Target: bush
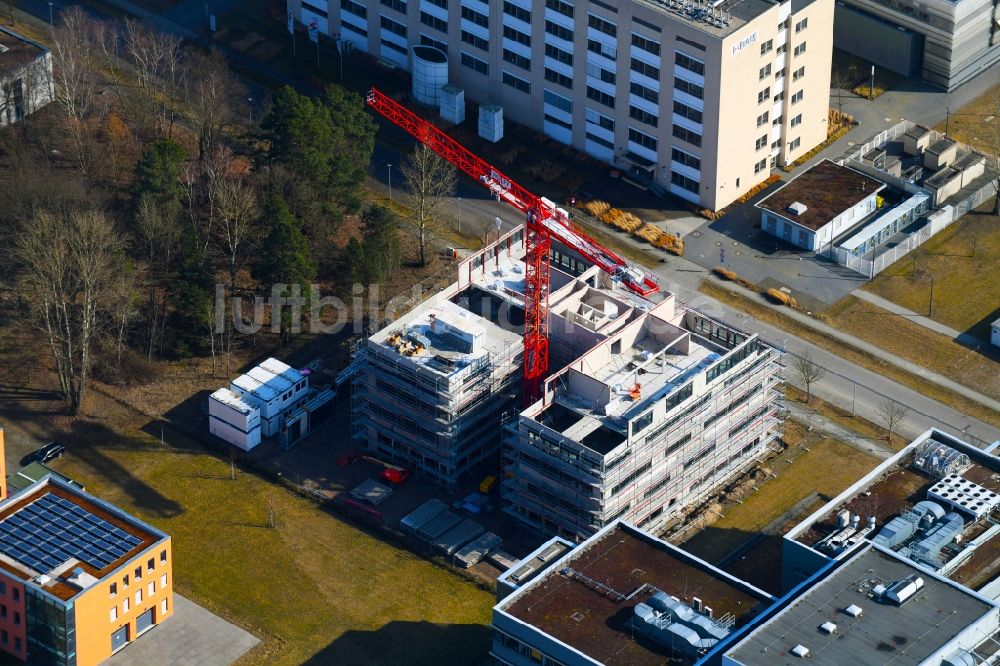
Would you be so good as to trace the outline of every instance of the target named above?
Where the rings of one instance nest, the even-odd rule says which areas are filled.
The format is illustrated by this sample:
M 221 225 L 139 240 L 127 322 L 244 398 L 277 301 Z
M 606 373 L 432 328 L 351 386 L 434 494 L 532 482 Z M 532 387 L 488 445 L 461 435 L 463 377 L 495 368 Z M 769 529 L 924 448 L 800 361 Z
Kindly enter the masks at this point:
M 611 205 L 607 202 L 600 200 L 593 200 L 588 202 L 579 204 L 579 208 L 593 217 L 598 219 L 608 211 L 611 209 Z
M 878 86 L 875 86 L 873 91 L 868 84 L 863 84 L 855 87 L 852 91 L 854 94 L 867 99 L 874 99 L 885 93 L 885 89 Z
M 598 218 L 607 224 L 627 233 L 633 233 L 641 227 L 644 223 L 638 217 L 631 213 L 626 212 L 616 208 L 611 208 Z
M 797 302 L 791 295 L 775 288 L 769 288 L 765 293 L 768 298 L 774 302 L 792 308 L 797 307 Z
M 730 281 L 736 281 L 738 278 L 738 274 L 731 270 L 727 269 L 723 267 L 717 267 L 713 269 L 713 273 L 719 277 L 725 280 Z
M 741 204 L 745 203 L 765 189 L 774 183 L 780 180 L 780 176 L 777 174 L 773 174 L 765 180 L 752 187 L 751 189 L 736 199 L 736 203 Z

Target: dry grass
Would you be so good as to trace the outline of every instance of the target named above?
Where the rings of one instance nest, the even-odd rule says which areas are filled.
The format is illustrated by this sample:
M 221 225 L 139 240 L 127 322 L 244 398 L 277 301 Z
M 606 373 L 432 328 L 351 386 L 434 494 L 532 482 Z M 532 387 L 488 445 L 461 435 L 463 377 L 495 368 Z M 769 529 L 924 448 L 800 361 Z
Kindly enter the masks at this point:
M 812 396 L 808 406 L 819 414 L 844 427 L 854 431 L 863 437 L 885 441 L 888 434 L 887 429 L 857 415 L 853 415 L 848 411 L 814 396 Z M 797 388 L 786 384 L 786 395 L 788 399 L 803 403 L 807 394 Z M 895 432 L 889 445 L 891 449 L 898 451 L 911 442 Z
M 1000 316 L 1000 282 L 996 278 L 996 268 L 1000 263 L 1000 219 L 991 215 L 970 213 L 934 237 L 909 256 L 896 263 L 864 288 L 919 314 L 928 313 L 930 294 L 930 276 L 934 277 L 934 293 L 933 318 L 957 330 L 988 340 L 990 323 Z M 914 276 L 914 261 L 918 271 Z
M 706 280 L 699 288 L 705 294 L 719 301 L 736 308 L 762 321 L 769 323 L 831 352 L 848 361 L 883 375 L 958 411 L 996 427 L 1000 427 L 1000 414 L 976 402 L 954 393 L 919 376 L 903 370 L 854 347 L 833 339 L 811 328 L 798 323 L 776 311 Z
M 997 140 L 999 129 L 997 125 L 1000 119 L 1000 84 L 958 110 L 953 109 L 947 121 L 939 123 L 934 129 L 944 132 L 947 127 L 948 135 L 989 154 L 996 154 L 1000 152 Z M 988 121 L 984 121 L 991 116 L 998 116 Z
M 776 288 L 770 288 L 766 290 L 765 295 L 774 302 L 794 309 L 797 305 L 796 299 L 789 294 Z
M 892 314 L 874 305 L 853 296 L 848 296 L 819 315 L 826 323 L 930 370 L 996 399 L 1000 399 L 1000 364 L 954 341 L 949 337 L 932 331 L 904 317 Z

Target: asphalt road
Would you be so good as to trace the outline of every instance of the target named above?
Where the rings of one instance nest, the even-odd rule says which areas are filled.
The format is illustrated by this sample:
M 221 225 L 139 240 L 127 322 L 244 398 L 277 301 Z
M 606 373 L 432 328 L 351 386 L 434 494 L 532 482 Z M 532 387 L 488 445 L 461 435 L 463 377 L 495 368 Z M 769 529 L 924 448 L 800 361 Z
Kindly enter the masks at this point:
M 759 333 L 767 340 L 795 354 L 810 353 L 817 362 L 829 371 L 813 385 L 813 394 L 849 408 L 856 390 L 861 399 L 853 401 L 858 414 L 876 422 L 882 421 L 877 414 L 878 404 L 887 397 L 905 406 L 909 409 L 897 429 L 908 436 L 915 436 L 933 425 L 959 436 L 969 435 L 980 443 L 988 443 L 1000 439 L 1000 430 L 958 412 L 885 377 L 849 362 L 809 343 L 723 306 L 697 292 L 697 286 L 706 270 L 681 258 L 670 262 L 667 267 L 654 269 L 661 277 L 661 285 L 675 293 L 680 300 L 745 330 Z M 463 230 L 474 224 L 484 228 L 498 216 L 503 220 L 502 231 L 520 223 L 520 214 L 496 202 L 483 192 L 477 194 L 478 185 L 470 181 L 461 183 L 454 205 L 456 222 L 460 205 Z M 408 147 L 401 151 L 380 143 L 373 157 L 372 176 L 388 185 L 390 178 L 388 164 L 398 165 Z M 49 5 L 37 0 L 23 0 L 19 7 L 47 21 Z M 239 58 L 241 67 L 254 69 L 261 77 L 276 78 L 272 69 L 246 58 Z M 191 30 L 172 21 L 160 19 L 154 21 L 158 28 L 190 37 Z M 793 384 L 797 382 L 793 372 L 786 371 L 786 379 Z M 54 3 L 57 10 L 69 3 L 59 0 Z M 289 82 L 285 75 L 275 79 L 282 84 Z

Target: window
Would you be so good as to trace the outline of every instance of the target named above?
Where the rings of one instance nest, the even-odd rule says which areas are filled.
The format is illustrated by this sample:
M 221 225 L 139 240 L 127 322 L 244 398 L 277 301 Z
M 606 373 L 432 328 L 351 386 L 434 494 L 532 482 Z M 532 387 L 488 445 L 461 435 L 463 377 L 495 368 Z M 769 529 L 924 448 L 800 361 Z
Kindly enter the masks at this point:
M 525 46 L 530 46 L 531 42 L 530 36 L 517 30 L 508 26 L 503 26 L 503 36 Z
M 776 81 L 782 79 L 785 75 L 784 71 L 783 69 L 779 69 L 775 71 L 775 79 Z
M 684 53 L 679 51 L 675 51 L 675 64 L 680 67 L 700 75 L 704 75 L 704 63 L 691 57 Z
M 794 127 L 798 126 L 801 122 L 802 120 L 802 116 L 800 113 L 791 119 L 790 124 L 791 127 Z
M 160 563 L 166 563 L 167 559 L 167 554 L 166 550 L 162 550 L 160 554 Z
M 545 32 L 546 32 L 565 41 L 573 42 L 573 31 L 559 24 L 552 21 L 546 20 L 545 23 Z
M 769 112 L 765 112 L 758 116 L 756 120 L 756 127 L 760 127 L 768 122 Z
M 544 70 L 544 76 L 545 80 L 552 82 L 572 90 L 572 78 L 547 67 Z
M 699 190 L 699 183 L 696 181 L 675 171 L 671 171 L 671 183 L 693 193 L 698 194 Z
M 773 48 L 773 40 L 768 40 L 762 43 L 760 47 L 760 55 L 764 55 L 770 52 Z
M 783 54 L 787 52 L 787 42 L 777 47 L 776 52 L 777 55 Z
M 572 4 L 559 0 L 546 0 L 545 6 L 559 13 L 571 18 L 574 16 L 574 8 Z
M 615 128 L 615 124 L 614 120 L 606 116 L 605 116 L 590 108 L 585 108 L 585 118 L 587 122 L 598 126 L 606 130 L 613 132 Z
M 674 101 L 673 106 L 673 110 L 676 114 L 699 124 L 703 122 L 703 115 L 701 111 L 677 101 Z
M 795 33 L 798 33 L 807 28 L 808 22 L 808 18 L 804 18 L 795 24 Z
M 631 58 L 630 65 L 632 70 L 653 79 L 659 79 L 660 72 L 659 68 L 644 62 L 635 58 Z
M 134 573 L 134 578 L 137 580 L 141 580 L 142 576 L 142 568 L 143 567 L 139 566 L 135 568 Z
M 693 41 L 678 35 L 675 39 L 679 42 L 687 45 L 696 49 L 700 51 L 705 52 L 706 50 L 705 46 Z
M 766 134 L 756 140 L 755 145 L 755 150 L 759 151 L 764 148 L 768 145 L 768 138 Z
M 633 81 L 634 82 L 630 82 L 630 92 L 647 101 L 655 104 L 659 104 L 659 93 L 638 83 Z
M 674 161 L 693 169 L 700 171 L 700 158 L 673 147 L 671 149 L 671 159 Z
M 488 16 L 475 11 L 468 7 L 462 5 L 461 10 L 461 17 L 481 27 L 488 28 L 489 26 L 489 20 Z
M 531 23 L 531 11 L 507 1 L 503 2 L 503 13 L 511 16 L 526 23 Z
M 767 169 L 767 160 L 763 159 L 756 163 L 754 169 L 754 173 L 756 174 Z
M 587 50 L 610 60 L 616 60 L 617 56 L 617 48 L 595 39 L 587 39 Z
M 134 596 L 135 602 L 137 606 L 142 602 L 143 595 L 141 589 L 137 589 Z
M 488 63 L 463 51 L 461 54 L 461 64 L 466 67 L 471 69 L 481 74 L 488 75 Z
M 155 560 L 151 557 L 147 562 L 147 572 L 152 572 L 155 568 Z
M 463 30 L 460 32 L 461 41 L 472 45 L 482 50 L 488 50 L 489 45 L 487 40 L 482 38 L 467 31 Z
M 421 33 L 420 38 L 420 44 L 426 46 L 430 46 L 438 49 L 445 53 L 448 51 L 448 46 L 445 42 L 432 38 L 425 34 Z
M 448 32 L 448 25 L 447 21 L 423 11 L 420 14 L 420 22 L 436 30 L 443 32 Z
M 656 127 L 658 123 L 658 117 L 637 107 L 629 105 L 629 116 L 634 119 L 651 126 Z
M 165 615 L 168 611 L 168 603 L 167 599 L 163 599 L 161 602 L 161 615 Z
M 801 90 L 793 94 L 791 98 L 791 102 L 793 105 L 797 103 L 803 99 L 804 95 L 804 90 Z
M 118 610 L 117 605 L 110 608 L 109 614 L 109 621 L 114 622 L 118 619 Z
M 763 67 L 759 71 L 759 80 L 763 80 L 771 75 L 772 67 L 770 63 L 769 63 Z
M 127 573 L 123 578 L 123 589 L 127 589 L 129 585 L 129 577 Z
M 773 119 L 772 124 L 773 126 L 777 126 L 781 124 L 783 119 L 783 116 L 779 115 Z
M 615 24 L 601 17 L 592 14 L 588 14 L 588 26 L 603 33 L 612 37 L 617 37 L 617 29 Z
M 380 16 L 380 27 L 398 36 L 406 38 L 407 34 L 406 26 L 385 16 Z
M 6 593 L 6 582 L 0 581 L 0 595 L 5 595 Z
M 776 149 L 780 148 L 781 143 L 780 139 L 775 139 L 777 140 L 772 141 L 771 146 L 772 149 Z
M 701 146 L 702 139 L 701 135 L 688 129 L 676 124 L 672 124 L 672 135 L 692 145 L 699 147 Z
M 160 578 L 160 587 L 161 589 L 166 588 L 167 584 L 167 576 L 166 574 L 162 574 Z
M 22 648 L 22 639 L 19 637 L 15 637 L 15 647 L 14 645 L 15 652 L 20 652 Z
M 6 618 L 8 613 L 6 604 L 2 604 L 1 606 L 0 604 L 0 618 Z
M 429 3 L 442 8 L 447 8 L 448 4 L 447 0 L 427 0 Z
M 502 82 L 507 85 L 521 92 L 530 94 L 530 84 L 527 80 L 520 78 L 505 70 L 502 73 Z
M 804 76 L 805 72 L 805 67 L 803 66 L 793 72 L 793 81 L 797 81 Z
M 806 42 L 804 42 L 794 47 L 793 54 L 796 57 L 806 52 Z
M 588 63 L 587 68 L 587 74 L 596 78 L 603 82 L 612 84 L 616 84 L 616 76 L 615 72 L 601 68 L 591 63 Z
M 653 137 L 638 131 L 630 127 L 628 129 L 628 139 L 633 142 L 643 147 L 655 152 L 657 149 L 657 140 Z
M 781 91 L 774 96 L 773 100 L 774 102 L 778 102 L 784 99 L 785 97 L 785 91 Z
M 16 611 L 15 611 L 13 615 L 14 619 L 14 624 L 16 625 L 20 625 L 21 623 L 21 617 L 20 612 Z
M 18 587 L 13 587 L 12 590 L 12 597 L 15 602 L 20 600 L 19 599 L 20 595 L 20 591 Z
M 130 605 L 130 599 L 126 596 L 123 600 L 123 604 L 122 611 L 123 613 L 127 613 L 129 611 Z
M 309 3 L 303 0 L 302 4 L 302 8 L 324 18 L 328 18 L 328 13 L 327 11 Z
M 545 89 L 543 95 L 543 99 L 545 103 L 565 112 L 571 114 L 573 109 L 572 102 L 569 98 L 565 97 L 547 89 Z
M 610 108 L 614 108 L 615 101 L 614 97 L 591 86 L 587 86 L 586 93 L 588 98 L 598 102 Z
M 660 54 L 660 44 L 657 42 L 636 33 L 631 33 L 631 44 L 635 47 L 643 50 L 649 53 L 659 56 Z
M 764 103 L 768 99 L 770 95 L 770 89 L 771 88 L 767 87 L 758 93 L 758 104 Z
M 381 4 L 402 13 L 406 13 L 406 0 L 380 0 Z
M 789 151 L 794 150 L 798 148 L 799 147 L 801 143 L 801 139 L 800 138 L 796 138 L 790 142 L 789 143 Z
M 0 632 L 0 642 L 6 646 L 9 642 L 9 635 L 7 630 L 3 630 L 1 631 Z
M 530 59 L 509 49 L 503 49 L 502 53 L 504 61 L 511 63 L 525 70 L 530 71 Z
M 573 57 L 572 53 L 565 51 L 550 44 L 545 44 L 545 55 L 552 58 L 561 63 L 572 66 L 573 62 Z
M 692 83 L 686 81 L 675 76 L 674 81 L 674 88 L 682 92 L 689 94 L 698 99 L 704 99 L 704 89 L 702 86 Z

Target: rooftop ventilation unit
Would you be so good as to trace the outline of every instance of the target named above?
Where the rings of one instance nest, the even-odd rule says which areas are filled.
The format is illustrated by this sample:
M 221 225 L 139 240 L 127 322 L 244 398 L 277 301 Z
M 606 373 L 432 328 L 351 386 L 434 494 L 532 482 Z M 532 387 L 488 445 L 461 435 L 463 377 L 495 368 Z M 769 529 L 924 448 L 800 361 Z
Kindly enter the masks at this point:
M 888 587 L 884 594 L 884 598 L 897 606 L 900 606 L 915 596 L 919 590 L 924 587 L 924 580 L 916 574 L 912 574 Z
M 844 613 L 849 616 L 853 618 L 857 618 L 861 617 L 863 613 L 863 609 L 855 604 L 852 604 L 844 609 Z
M 791 654 L 799 658 L 809 658 L 810 652 L 808 648 L 800 644 L 791 649 Z
M 963 477 L 957 473 L 950 473 L 932 486 L 928 491 L 929 498 L 951 506 L 956 509 L 970 513 L 978 519 L 990 513 L 1000 502 L 1000 495 Z
M 827 621 L 819 625 L 819 630 L 826 634 L 833 634 L 837 631 L 837 626 L 835 623 Z
M 958 473 L 968 468 L 971 462 L 967 455 L 929 438 L 914 452 L 914 466 L 930 475 L 940 478 L 952 473 Z
M 807 206 L 800 202 L 794 202 L 788 206 L 787 210 L 796 216 L 800 216 L 808 210 Z

